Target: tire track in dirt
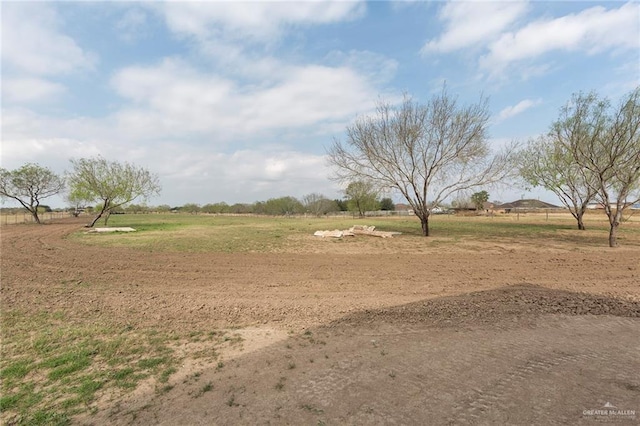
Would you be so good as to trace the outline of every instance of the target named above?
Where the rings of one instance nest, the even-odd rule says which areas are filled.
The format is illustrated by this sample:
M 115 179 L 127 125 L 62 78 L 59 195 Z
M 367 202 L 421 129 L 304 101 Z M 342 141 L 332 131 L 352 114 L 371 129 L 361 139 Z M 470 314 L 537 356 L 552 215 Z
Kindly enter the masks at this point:
M 541 359 L 529 360 L 506 371 L 486 389 L 474 389 L 454 407 L 454 415 L 446 421 L 452 424 L 465 424 L 481 422 L 483 415 L 490 410 L 496 410 L 507 411 L 512 403 L 509 399 L 516 389 L 522 388 L 536 376 L 546 372 L 553 368 L 562 368 L 565 363 L 573 363 L 589 361 L 598 359 L 598 355 L 590 354 L 564 355 L 551 354 Z
M 418 424 L 417 419 L 431 418 L 431 424 L 497 424 L 492 418 L 482 419 L 493 412 L 509 413 L 525 401 L 514 400 L 511 396 L 530 385 L 541 377 L 560 373 L 554 380 L 574 381 L 576 372 L 594 370 L 594 365 L 604 378 L 614 371 L 622 372 L 626 380 L 640 365 L 632 342 L 640 328 L 640 321 L 610 317 L 590 317 L 576 321 L 564 318 L 568 323 L 563 332 L 550 335 L 546 317 L 540 321 L 541 326 L 522 330 L 514 326 L 503 336 L 507 327 L 497 330 L 490 328 L 464 333 L 453 333 L 449 330 L 444 330 L 449 335 L 447 341 L 438 339 L 439 349 L 424 344 L 437 330 L 425 331 L 422 336 L 414 331 L 396 339 L 390 339 L 378 345 L 397 348 L 402 354 L 390 357 L 387 368 L 401 381 L 401 393 L 408 399 L 418 399 L 420 403 L 411 405 L 406 403 L 389 404 L 380 393 L 372 398 L 368 407 L 350 417 L 349 424 L 376 423 L 388 423 L 391 419 L 400 424 Z M 322 387 L 314 379 L 302 386 L 304 398 L 324 407 L 334 406 L 340 396 L 328 399 L 327 395 L 339 395 L 346 387 L 359 385 L 367 389 L 376 388 L 369 382 L 381 380 L 372 378 L 379 372 L 379 365 L 361 366 L 357 370 L 334 369 L 327 373 Z M 521 410 L 527 412 L 531 421 L 537 424 L 555 424 L 557 419 L 532 405 Z M 588 349 L 589 344 L 605 330 L 610 337 L 601 350 Z M 576 329 L 589 338 L 584 342 L 570 343 Z M 433 422 L 433 414 L 439 410 L 450 411 L 450 415 Z M 627 347 L 605 346 L 616 341 L 614 336 L 628 341 Z M 363 356 L 376 357 L 370 350 Z M 555 407 L 557 417 L 564 415 Z M 578 405 L 572 414 L 578 416 Z M 573 417 L 573 422 L 580 421 L 578 417 Z M 603 378 L 593 376 L 596 382 Z M 532 424 L 526 420 L 520 424 Z M 637 374 L 631 380 L 638 380 Z M 390 337 L 394 334 L 383 334 Z

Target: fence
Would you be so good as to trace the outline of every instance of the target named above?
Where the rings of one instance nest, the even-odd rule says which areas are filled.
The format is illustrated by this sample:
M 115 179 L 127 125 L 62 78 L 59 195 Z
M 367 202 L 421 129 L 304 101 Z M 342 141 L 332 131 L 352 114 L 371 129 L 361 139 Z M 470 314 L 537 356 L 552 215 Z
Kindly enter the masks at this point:
M 0 225 L 22 224 L 25 223 L 34 223 L 33 215 L 27 212 L 22 213 L 16 213 L 12 214 L 0 213 Z M 44 212 L 38 214 L 41 222 L 56 219 L 71 217 L 73 215 L 69 212 Z

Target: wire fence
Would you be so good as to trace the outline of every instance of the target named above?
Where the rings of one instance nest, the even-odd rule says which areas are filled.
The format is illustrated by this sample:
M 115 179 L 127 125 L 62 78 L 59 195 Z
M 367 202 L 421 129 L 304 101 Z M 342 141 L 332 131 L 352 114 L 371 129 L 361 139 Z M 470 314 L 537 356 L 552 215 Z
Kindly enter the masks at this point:
M 26 212 L 22 213 L 13 213 L 15 214 L 0 213 L 0 225 L 24 224 L 25 223 L 34 223 L 35 221 L 31 213 Z M 37 214 L 41 222 L 49 221 L 55 219 L 67 218 L 72 216 L 72 212 L 45 212 Z

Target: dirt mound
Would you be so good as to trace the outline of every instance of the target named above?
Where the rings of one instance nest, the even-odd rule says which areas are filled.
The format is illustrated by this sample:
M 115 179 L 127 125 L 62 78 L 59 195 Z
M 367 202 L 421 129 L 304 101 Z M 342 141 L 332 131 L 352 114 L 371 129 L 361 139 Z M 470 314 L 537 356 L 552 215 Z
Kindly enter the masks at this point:
M 410 323 L 420 323 L 438 325 L 457 325 L 463 323 L 487 323 L 503 319 L 512 320 L 519 317 L 547 314 L 578 315 L 606 315 L 640 318 L 640 302 L 584 293 L 579 293 L 562 290 L 554 290 L 531 284 L 520 284 L 491 290 L 472 292 L 464 295 L 430 299 L 405 305 L 379 309 L 367 309 L 332 322 L 332 326 L 347 324 L 354 325 L 372 323 L 379 321 Z

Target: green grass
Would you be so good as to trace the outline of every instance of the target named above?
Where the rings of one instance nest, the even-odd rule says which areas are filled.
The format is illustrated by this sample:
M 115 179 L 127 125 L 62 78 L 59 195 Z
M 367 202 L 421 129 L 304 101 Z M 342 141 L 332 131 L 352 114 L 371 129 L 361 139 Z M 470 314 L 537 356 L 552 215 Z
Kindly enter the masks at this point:
M 81 243 L 109 247 L 126 247 L 148 251 L 191 252 L 295 252 L 304 251 L 304 245 L 312 244 L 310 237 L 316 230 L 345 229 L 357 224 L 374 225 L 378 230 L 402 232 L 402 239 L 411 239 L 417 248 L 436 247 L 441 244 L 454 245 L 477 242 L 490 242 L 528 244 L 566 243 L 584 246 L 606 246 L 609 228 L 604 215 L 587 216 L 588 232 L 578 232 L 573 218 L 568 214 L 546 220 L 545 214 L 531 215 L 498 215 L 494 217 L 475 217 L 448 215 L 435 215 L 430 218 L 431 238 L 422 238 L 419 220 L 415 216 L 386 218 L 341 218 L 227 216 L 169 214 L 154 214 L 150 215 L 117 215 L 110 218 L 109 226 L 131 226 L 138 230 L 134 233 L 120 234 L 97 233 L 91 234 L 79 232 L 69 237 Z M 623 223 L 619 230 L 620 245 L 640 245 L 640 226 L 637 221 Z M 353 240 L 333 240 L 337 244 L 350 244 Z
M 173 348 L 189 340 L 189 336 L 177 336 L 172 333 L 162 333 L 155 330 L 136 330 L 131 327 L 114 326 L 86 323 L 74 323 L 59 312 L 31 314 L 5 308 L 0 316 L 3 339 L 0 361 L 0 408 L 2 424 L 37 425 L 68 425 L 76 414 L 95 410 L 95 401 L 104 392 L 129 392 L 137 387 L 143 379 L 152 379 L 165 386 L 181 361 Z M 217 332 L 210 342 L 214 346 L 222 343 L 226 333 Z
M 135 228 L 138 232 L 123 234 L 97 233 L 93 234 L 77 233 L 71 237 L 83 243 L 111 247 L 128 247 L 151 251 L 196 252 L 264 252 L 275 251 L 287 245 L 290 237 L 309 235 L 320 229 L 346 229 L 356 224 L 374 225 L 380 230 L 395 231 L 411 234 L 419 234 L 419 224 L 413 218 L 389 221 L 388 219 L 318 218 L 291 218 L 220 216 L 167 214 L 163 215 L 114 215 L 108 224 L 113 227 L 128 226 Z

